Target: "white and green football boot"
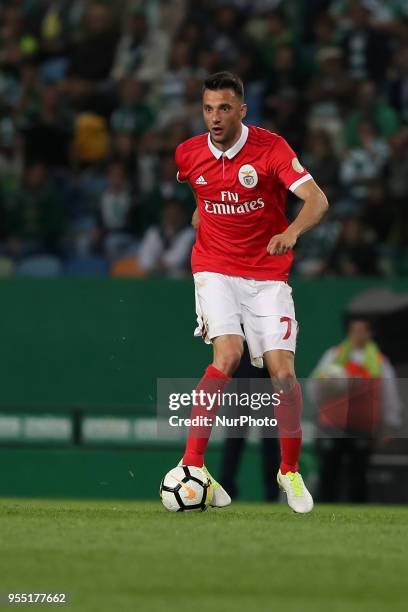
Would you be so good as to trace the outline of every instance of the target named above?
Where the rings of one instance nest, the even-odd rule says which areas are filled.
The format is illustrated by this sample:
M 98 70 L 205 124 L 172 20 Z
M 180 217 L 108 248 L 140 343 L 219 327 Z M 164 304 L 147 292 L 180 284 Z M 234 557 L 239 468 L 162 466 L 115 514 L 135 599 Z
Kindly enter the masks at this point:
M 217 482 L 207 469 L 204 464 L 201 469 L 207 476 L 211 480 L 212 498 L 210 504 L 213 507 L 225 507 L 231 504 L 231 498 L 229 495 L 221 485 L 221 484 Z M 181 460 L 178 465 L 180 466 L 183 465 Z
M 284 476 L 279 469 L 277 477 L 277 482 L 286 494 L 289 507 L 296 513 L 308 513 L 312 511 L 314 505 L 312 496 L 305 485 L 302 477 L 299 472 L 287 472 Z
M 201 468 L 208 477 L 209 477 L 212 483 L 213 496 L 210 504 L 213 507 L 224 507 L 230 505 L 232 500 L 228 493 L 225 490 L 214 478 L 209 472 L 205 465 Z

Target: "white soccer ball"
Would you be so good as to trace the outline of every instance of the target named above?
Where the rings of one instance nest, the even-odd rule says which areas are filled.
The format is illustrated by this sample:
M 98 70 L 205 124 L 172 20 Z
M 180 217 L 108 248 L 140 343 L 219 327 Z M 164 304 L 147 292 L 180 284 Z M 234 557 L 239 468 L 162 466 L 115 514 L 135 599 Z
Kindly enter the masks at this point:
M 161 482 L 160 489 L 160 495 L 163 504 L 166 509 L 171 512 L 190 511 L 202 511 L 206 510 L 211 501 L 212 496 L 211 479 L 201 469 L 194 466 L 177 466 L 168 472 Z

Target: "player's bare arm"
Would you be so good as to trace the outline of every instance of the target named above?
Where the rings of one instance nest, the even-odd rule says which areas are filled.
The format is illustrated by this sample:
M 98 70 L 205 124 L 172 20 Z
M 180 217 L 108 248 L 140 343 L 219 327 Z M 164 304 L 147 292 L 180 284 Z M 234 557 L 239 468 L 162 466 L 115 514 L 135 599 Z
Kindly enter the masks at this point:
M 273 236 L 267 246 L 267 250 L 270 255 L 285 255 L 288 251 L 294 247 L 300 235 L 311 229 L 320 222 L 328 209 L 328 202 L 325 194 L 312 179 L 298 186 L 294 192 L 298 197 L 304 201 L 304 205 L 295 219 L 283 233 Z
M 192 217 L 191 224 L 194 229 L 197 229 L 199 224 L 200 219 L 199 216 L 199 210 L 197 206 L 196 209 L 195 209 Z

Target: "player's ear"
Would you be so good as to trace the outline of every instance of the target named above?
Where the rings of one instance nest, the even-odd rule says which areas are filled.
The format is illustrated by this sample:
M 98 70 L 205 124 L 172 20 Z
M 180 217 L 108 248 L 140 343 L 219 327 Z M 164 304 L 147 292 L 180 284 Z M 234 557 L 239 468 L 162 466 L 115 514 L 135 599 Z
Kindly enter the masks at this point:
M 242 119 L 246 116 L 247 112 L 247 106 L 246 104 L 242 104 L 241 107 L 241 119 Z

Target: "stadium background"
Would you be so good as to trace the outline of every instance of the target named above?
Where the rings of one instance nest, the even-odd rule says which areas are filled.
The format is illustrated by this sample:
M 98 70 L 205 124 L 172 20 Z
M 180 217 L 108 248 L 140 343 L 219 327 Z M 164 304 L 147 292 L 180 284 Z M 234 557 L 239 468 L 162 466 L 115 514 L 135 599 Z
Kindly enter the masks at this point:
M 155 497 L 163 471 L 174 463 L 180 446 L 155 440 L 152 429 L 156 377 L 199 377 L 210 351 L 191 336 L 194 320 L 192 286 L 188 271 L 188 253 L 194 235 L 188 224 L 193 207 L 191 191 L 175 182 L 174 150 L 179 141 L 203 130 L 200 103 L 200 82 L 209 73 L 222 68 L 237 71 L 245 81 L 249 121 L 283 134 L 330 198 L 331 210 L 324 223 L 300 241 L 292 280 L 301 328 L 297 374 L 306 378 L 325 348 L 342 339 L 342 320 L 351 300 L 369 287 L 408 291 L 408 222 L 407 211 L 408 129 L 408 3 L 403 0 L 380 2 L 278 0 L 110 2 L 25 0 L 0 3 L 0 268 L 2 294 L 0 456 L 9 469 L 0 471 L 0 495 L 123 497 Z M 261 482 L 248 478 L 247 499 L 261 499 Z M 308 472 L 316 469 L 311 449 L 305 453 Z M 289 199 L 289 216 L 296 214 L 297 202 Z M 215 446 L 209 460 L 215 467 L 219 452 Z M 397 355 L 403 376 L 406 354 Z

